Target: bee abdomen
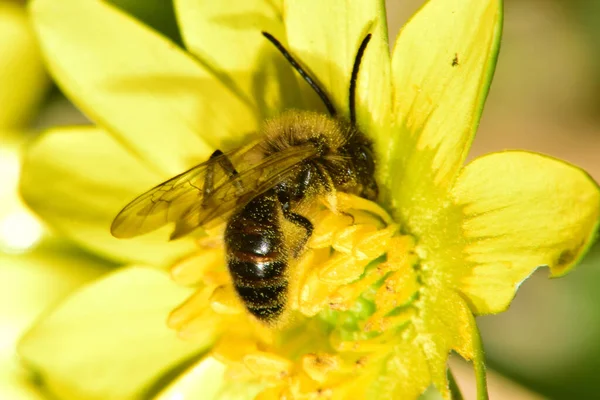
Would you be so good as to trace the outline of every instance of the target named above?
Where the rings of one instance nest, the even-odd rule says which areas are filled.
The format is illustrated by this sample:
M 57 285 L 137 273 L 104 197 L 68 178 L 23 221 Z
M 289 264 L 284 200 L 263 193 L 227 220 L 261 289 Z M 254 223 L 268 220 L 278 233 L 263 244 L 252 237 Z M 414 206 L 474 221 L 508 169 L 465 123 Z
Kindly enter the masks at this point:
M 248 255 L 243 255 L 239 253 L 230 254 L 228 265 L 236 291 L 243 301 L 249 312 L 258 318 L 265 321 L 274 321 L 284 311 L 286 301 L 287 279 L 285 274 L 286 266 L 286 260 L 276 260 L 255 262 L 243 259 Z
M 266 322 L 273 322 L 283 313 L 286 304 L 287 278 L 287 252 L 284 243 L 284 236 L 277 215 L 280 206 L 276 197 L 268 194 L 256 198 L 249 203 L 238 213 L 231 218 L 226 229 L 225 238 L 228 257 L 228 267 L 236 291 L 250 313 L 259 319 Z

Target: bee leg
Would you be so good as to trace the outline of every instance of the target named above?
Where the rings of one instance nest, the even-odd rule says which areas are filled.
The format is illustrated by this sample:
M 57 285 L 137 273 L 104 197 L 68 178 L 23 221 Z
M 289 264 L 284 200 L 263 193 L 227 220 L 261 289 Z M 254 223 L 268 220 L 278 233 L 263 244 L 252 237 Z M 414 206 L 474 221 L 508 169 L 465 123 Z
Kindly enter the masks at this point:
M 325 171 L 317 164 L 307 163 L 302 169 L 299 174 L 297 184 L 295 185 L 292 198 L 296 200 L 302 199 L 310 188 L 317 185 L 321 187 L 325 193 L 333 193 L 334 190 L 333 183 L 329 174 Z
M 203 194 L 203 205 L 206 205 L 214 188 L 214 184 L 215 164 L 218 164 L 232 180 L 238 176 L 238 173 L 230 159 L 222 151 L 217 149 L 210 155 L 209 161 L 217 159 L 216 162 L 210 163 L 207 168 L 204 181 Z M 234 181 L 234 184 L 238 190 L 243 190 L 242 183 L 238 181 Z
M 300 253 L 300 252 L 304 247 L 311 236 L 313 231 L 313 224 L 305 217 L 299 214 L 291 212 L 284 212 L 284 218 L 298 226 L 304 228 L 306 232 L 305 235 L 300 242 L 293 251 L 294 257 L 297 257 Z
M 352 220 L 351 225 L 354 225 L 355 223 L 355 219 L 354 215 L 348 212 L 344 211 L 340 211 L 340 214 L 350 218 Z

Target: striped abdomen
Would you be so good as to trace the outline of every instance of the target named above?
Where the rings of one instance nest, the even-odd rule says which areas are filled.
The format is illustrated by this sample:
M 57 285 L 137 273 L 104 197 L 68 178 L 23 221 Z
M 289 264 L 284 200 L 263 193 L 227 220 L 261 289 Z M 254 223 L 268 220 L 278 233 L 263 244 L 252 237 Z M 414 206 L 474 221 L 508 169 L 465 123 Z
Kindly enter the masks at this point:
M 287 253 L 284 242 L 285 238 L 280 225 L 280 205 L 276 196 L 271 192 L 267 192 L 251 201 L 228 221 L 225 234 L 228 267 L 236 290 L 249 312 L 261 320 L 267 322 L 275 321 L 281 314 L 285 307 L 288 282 L 286 274 L 287 261 Z

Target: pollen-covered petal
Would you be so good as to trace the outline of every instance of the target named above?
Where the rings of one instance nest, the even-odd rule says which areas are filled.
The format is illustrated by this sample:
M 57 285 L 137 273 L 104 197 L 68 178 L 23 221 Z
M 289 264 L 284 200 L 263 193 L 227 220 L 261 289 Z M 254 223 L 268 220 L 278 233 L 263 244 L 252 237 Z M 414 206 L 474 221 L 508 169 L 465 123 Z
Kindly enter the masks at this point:
M 448 246 L 446 261 L 441 260 L 440 268 L 455 270 L 458 275 L 458 287 L 467 297 L 474 312 L 481 314 L 501 312 L 507 308 L 520 284 L 539 266 L 548 266 L 552 276 L 560 276 L 568 272 L 582 257 L 592 242 L 599 223 L 600 209 L 600 192 L 596 183 L 583 171 L 569 164 L 541 155 L 518 151 L 512 151 L 487 155 L 475 160 L 463 170 L 452 192 L 455 205 L 449 220 L 449 228 L 443 234 L 462 238 L 454 247 Z M 467 262 L 458 264 L 451 259 L 456 255 Z
M 359 127 L 374 140 L 378 151 L 384 148 L 378 144 L 389 136 L 389 114 L 391 102 L 389 47 L 384 1 L 352 0 L 287 0 L 284 4 L 284 20 L 289 45 L 292 52 L 312 74 L 331 99 L 340 115 L 349 117 L 349 89 L 352 70 L 359 46 L 367 34 L 371 33 L 372 37 L 367 47 L 360 65 L 356 93 L 356 113 Z M 311 91 L 310 96 L 313 102 L 320 102 Z M 302 85 L 304 89 L 310 91 L 307 85 Z
M 38 104 L 48 86 L 48 78 L 43 65 L 40 52 L 36 42 L 35 35 L 30 26 L 24 5 L 17 2 L 0 1 L 0 82 L 2 82 L 0 90 L 0 128 L 6 129 L 17 128 L 26 124 L 34 109 Z
M 95 283 L 80 289 L 48 315 L 41 319 L 22 340 L 19 347 L 20 354 L 25 363 L 39 375 L 46 388 L 57 398 L 74 399 L 125 399 L 140 398 L 147 394 L 148 388 L 186 360 L 204 350 L 211 343 L 205 342 L 185 342 L 180 340 L 166 326 L 165 317 L 172 307 L 189 295 L 190 290 L 179 287 L 171 281 L 166 273 L 148 268 L 130 267 L 118 271 Z
M 124 147 L 161 171 L 174 175 L 205 159 L 215 147 L 221 147 L 227 139 L 240 139 L 240 135 L 255 130 L 256 121 L 251 108 L 230 91 L 225 84 L 194 58 L 156 32 L 106 2 L 95 0 L 90 1 L 68 0 L 35 0 L 31 6 L 31 14 L 48 66 L 61 87 L 89 117 L 115 135 Z
M 168 243 L 169 228 L 130 240 L 119 240 L 110 235 L 110 225 L 117 213 L 132 199 L 165 179 L 151 170 L 147 165 L 127 151 L 111 136 L 103 130 L 90 127 L 73 127 L 53 130 L 45 133 L 26 151 L 20 183 L 20 191 L 26 203 L 51 226 L 86 248 L 113 260 L 122 261 L 144 262 L 153 265 L 162 265 L 194 249 L 194 244 L 188 239 Z
M 191 0 L 175 0 L 175 6 L 185 46 L 221 77 L 228 86 L 254 107 L 262 118 L 279 114 L 282 110 L 300 107 L 301 99 L 297 81 L 291 66 L 261 32 L 266 32 L 285 44 L 286 37 L 282 19 L 282 10 L 281 1 L 259 0 L 238 0 L 223 2 L 215 2 Z
M 407 23 L 398 36 L 392 56 L 393 105 L 392 110 L 395 126 L 385 155 L 381 156 L 380 173 L 390 193 L 384 193 L 387 202 L 396 210 L 399 217 L 416 236 L 433 228 L 438 223 L 428 214 L 440 206 L 440 201 L 455 179 L 465 158 L 478 125 L 495 67 L 502 24 L 502 0 L 431 0 Z

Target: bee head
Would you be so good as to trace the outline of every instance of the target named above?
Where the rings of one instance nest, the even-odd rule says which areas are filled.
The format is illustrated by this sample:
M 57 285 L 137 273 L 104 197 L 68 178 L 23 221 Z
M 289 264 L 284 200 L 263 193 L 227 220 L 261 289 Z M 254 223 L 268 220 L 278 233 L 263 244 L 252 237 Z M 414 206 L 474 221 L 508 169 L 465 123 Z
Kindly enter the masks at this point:
M 350 167 L 352 171 L 356 189 L 357 195 L 370 200 L 376 200 L 378 193 L 378 187 L 374 177 L 375 169 L 375 161 L 372 144 L 368 140 L 361 132 L 358 131 L 352 135 L 347 143 L 340 149 L 340 153 L 345 155 L 352 165 Z

